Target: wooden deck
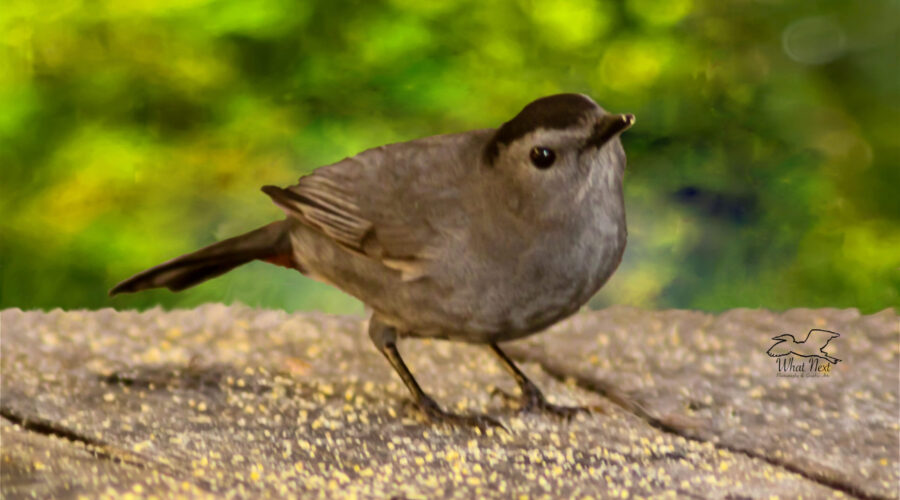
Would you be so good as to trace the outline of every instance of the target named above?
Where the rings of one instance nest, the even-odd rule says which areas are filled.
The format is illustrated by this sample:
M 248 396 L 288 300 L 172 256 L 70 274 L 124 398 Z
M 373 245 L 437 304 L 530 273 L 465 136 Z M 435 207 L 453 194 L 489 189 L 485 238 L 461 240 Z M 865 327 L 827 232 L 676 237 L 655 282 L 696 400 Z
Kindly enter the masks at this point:
M 555 402 L 595 406 L 596 412 L 566 422 L 547 415 L 522 415 L 491 392 L 494 387 L 512 392 L 516 386 L 485 348 L 437 341 L 406 341 L 399 347 L 422 384 L 441 404 L 455 410 L 487 412 L 501 420 L 510 431 L 439 427 L 426 422 L 410 404 L 406 388 L 367 339 L 364 319 L 210 305 L 191 310 L 134 312 L 102 311 L 2 312 L 0 338 L 2 354 L 0 490 L 3 498 L 189 497 L 232 498 L 286 497 L 435 498 L 520 497 L 665 497 L 711 498 L 830 497 L 897 498 L 900 478 L 900 317 L 892 310 L 864 317 L 854 310 L 731 311 L 717 316 L 687 311 L 656 312 L 625 308 L 582 313 L 543 334 L 508 345 L 509 352 Z M 773 337 L 786 331 L 802 339 L 812 327 L 841 332 L 827 350 L 842 361 L 817 377 L 779 376 L 777 361 L 766 354 Z

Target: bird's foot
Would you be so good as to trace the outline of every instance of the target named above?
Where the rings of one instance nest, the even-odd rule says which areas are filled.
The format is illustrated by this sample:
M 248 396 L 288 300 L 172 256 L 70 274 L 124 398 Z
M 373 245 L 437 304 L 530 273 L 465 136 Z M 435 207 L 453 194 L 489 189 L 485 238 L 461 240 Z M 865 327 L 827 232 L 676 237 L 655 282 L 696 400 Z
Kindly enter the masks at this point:
M 484 431 L 490 428 L 500 428 L 509 433 L 508 429 L 498 420 L 487 415 L 479 414 L 472 414 L 468 415 L 452 413 L 442 409 L 431 397 L 421 399 L 416 403 L 418 408 L 426 417 L 430 422 L 448 424 L 453 426 L 470 427 L 474 427 Z
M 518 398 L 496 387 L 492 392 L 492 396 L 498 395 L 509 401 L 518 403 L 520 413 L 532 413 L 543 412 L 552 414 L 568 421 L 577 414 L 582 413 L 590 414 L 592 409 L 588 407 L 568 406 L 556 405 L 548 402 L 537 386 L 529 380 L 528 379 L 520 389 L 522 393 Z

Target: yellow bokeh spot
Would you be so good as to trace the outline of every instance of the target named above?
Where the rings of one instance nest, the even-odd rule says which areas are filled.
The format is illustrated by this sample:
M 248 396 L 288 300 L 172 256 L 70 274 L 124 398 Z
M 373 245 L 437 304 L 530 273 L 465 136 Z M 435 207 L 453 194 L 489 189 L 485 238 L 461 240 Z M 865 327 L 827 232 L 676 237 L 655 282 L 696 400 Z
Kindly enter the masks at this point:
M 677 23 L 683 19 L 691 10 L 692 6 L 692 0 L 628 0 L 626 4 L 627 9 L 631 14 L 647 24 L 655 26 L 669 26 Z
M 548 44 L 563 48 L 575 48 L 583 46 L 605 34 L 609 29 L 611 14 L 603 4 L 598 2 L 578 0 L 533 0 L 526 5 L 526 9 L 536 25 L 540 28 L 542 36 Z
M 411 18 L 402 18 L 397 20 L 377 22 L 370 26 L 364 42 L 361 47 L 361 56 L 368 63 L 373 64 L 397 60 L 419 51 L 431 44 L 432 36 L 428 29 L 418 20 Z
M 108 0 L 103 2 L 98 10 L 107 19 L 134 18 L 149 16 L 158 16 L 174 14 L 195 7 L 211 3 L 210 0 L 139 0 L 124 2 L 113 0 Z
M 432 14 L 443 13 L 460 4 L 460 0 L 432 0 L 424 2 L 419 0 L 390 0 L 390 3 L 399 9 L 408 12 L 412 12 L 426 14 Z
M 615 290 L 616 302 L 635 306 L 652 307 L 668 281 L 669 277 L 665 270 L 660 268 L 654 269 L 649 268 L 642 270 L 634 270 L 621 277 L 618 283 L 619 287 Z
M 844 240 L 842 248 L 842 254 L 845 261 L 853 263 L 859 271 L 856 275 L 860 278 L 860 285 L 864 284 L 863 277 L 868 276 L 875 272 L 885 272 L 900 266 L 900 231 L 894 230 L 887 224 L 873 222 L 868 224 L 862 223 L 852 227 L 843 228 Z
M 481 52 L 493 63 L 500 63 L 514 67 L 521 67 L 523 59 L 523 50 L 514 40 L 500 36 L 490 36 L 481 43 Z
M 39 228 L 43 231 L 60 237 L 76 234 L 97 218 L 118 206 L 124 193 L 133 193 L 135 184 L 136 174 L 142 164 L 153 161 L 147 144 L 131 136 L 116 134 L 107 129 L 87 126 L 64 146 L 60 148 L 53 160 L 55 169 L 60 174 L 54 176 L 55 183 L 33 199 L 20 214 L 15 224 L 23 228 Z
M 663 44 L 639 40 L 616 42 L 610 45 L 604 53 L 599 69 L 600 84 L 621 91 L 627 91 L 648 86 L 658 78 L 669 58 L 669 49 Z

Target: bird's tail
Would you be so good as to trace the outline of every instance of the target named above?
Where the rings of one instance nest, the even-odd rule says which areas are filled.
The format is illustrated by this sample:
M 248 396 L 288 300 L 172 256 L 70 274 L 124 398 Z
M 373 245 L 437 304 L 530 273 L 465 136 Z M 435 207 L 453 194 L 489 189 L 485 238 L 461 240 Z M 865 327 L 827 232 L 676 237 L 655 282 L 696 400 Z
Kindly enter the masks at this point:
M 272 223 L 245 234 L 221 241 L 191 253 L 176 258 L 137 274 L 120 283 L 110 290 L 108 294 L 129 293 L 153 288 L 166 287 L 173 291 L 183 290 L 220 275 L 252 260 L 263 260 L 291 268 L 291 245 L 288 232 L 289 224 L 287 220 Z

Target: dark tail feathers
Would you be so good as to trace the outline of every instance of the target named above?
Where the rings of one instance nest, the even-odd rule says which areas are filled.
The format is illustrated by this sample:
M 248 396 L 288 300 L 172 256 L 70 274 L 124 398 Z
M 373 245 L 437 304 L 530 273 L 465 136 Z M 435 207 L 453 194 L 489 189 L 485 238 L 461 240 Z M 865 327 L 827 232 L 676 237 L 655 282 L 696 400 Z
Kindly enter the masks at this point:
M 248 233 L 213 244 L 189 254 L 184 255 L 139 273 L 120 283 L 110 290 L 108 294 L 130 293 L 152 288 L 166 287 L 173 291 L 180 291 L 220 275 L 252 260 L 259 259 L 281 264 L 290 259 L 291 247 L 288 231 L 288 221 L 284 220 L 269 224 Z

